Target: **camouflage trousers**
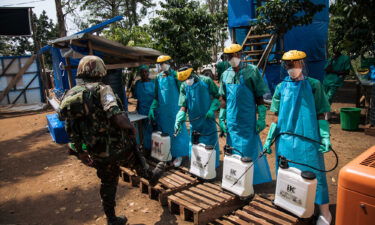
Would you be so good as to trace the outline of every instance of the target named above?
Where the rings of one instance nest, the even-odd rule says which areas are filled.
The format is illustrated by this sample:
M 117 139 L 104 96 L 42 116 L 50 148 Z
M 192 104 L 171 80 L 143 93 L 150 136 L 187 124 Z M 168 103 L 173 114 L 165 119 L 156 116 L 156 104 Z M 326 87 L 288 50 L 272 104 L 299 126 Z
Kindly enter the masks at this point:
M 119 177 L 120 173 L 120 169 L 117 162 L 107 163 L 108 162 L 95 161 L 94 166 L 97 171 L 97 176 L 101 179 L 100 194 L 103 208 L 105 215 L 106 213 L 107 218 L 112 218 L 116 216 L 115 211 L 116 201 L 115 201 L 118 182 Z

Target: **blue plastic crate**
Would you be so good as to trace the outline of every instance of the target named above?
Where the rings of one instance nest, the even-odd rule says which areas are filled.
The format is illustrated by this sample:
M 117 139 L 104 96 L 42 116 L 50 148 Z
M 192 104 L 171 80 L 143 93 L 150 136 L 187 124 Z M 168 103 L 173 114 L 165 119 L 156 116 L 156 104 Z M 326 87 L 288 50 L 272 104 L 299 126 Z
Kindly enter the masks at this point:
M 48 124 L 48 128 L 52 138 L 54 142 L 61 144 L 68 143 L 69 141 L 68 135 L 67 134 L 65 130 L 65 125 L 64 121 L 60 121 L 58 117 L 57 113 L 52 114 L 46 115 L 47 120 Z

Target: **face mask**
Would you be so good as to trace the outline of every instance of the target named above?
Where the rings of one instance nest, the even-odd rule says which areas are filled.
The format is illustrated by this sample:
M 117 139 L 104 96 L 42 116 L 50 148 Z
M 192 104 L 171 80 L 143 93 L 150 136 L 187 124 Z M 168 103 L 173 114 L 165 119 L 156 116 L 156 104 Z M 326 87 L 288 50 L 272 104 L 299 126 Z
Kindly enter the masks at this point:
M 300 68 L 291 68 L 293 69 L 288 69 L 287 71 L 289 75 L 292 79 L 296 79 L 300 77 L 302 74 L 302 69 Z
M 241 59 L 237 57 L 232 57 L 229 62 L 229 64 L 233 67 L 238 67 L 239 63 L 240 63 Z
M 162 64 L 161 67 L 163 71 L 168 71 L 170 67 L 170 65 L 168 64 Z
M 194 78 L 189 78 L 191 79 L 188 79 L 185 81 L 188 86 L 190 86 L 194 84 Z

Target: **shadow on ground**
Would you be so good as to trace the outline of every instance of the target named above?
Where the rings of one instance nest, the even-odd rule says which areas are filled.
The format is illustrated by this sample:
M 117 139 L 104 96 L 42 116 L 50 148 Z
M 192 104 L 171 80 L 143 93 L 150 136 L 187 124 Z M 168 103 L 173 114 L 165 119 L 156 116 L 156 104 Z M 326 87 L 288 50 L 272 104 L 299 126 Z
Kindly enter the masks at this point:
M 48 144 L 44 144 L 38 145 L 38 142 L 45 142 L 47 138 L 50 138 L 46 128 L 42 128 L 33 132 L 8 140 L 0 142 L 0 161 L 1 167 L 0 178 L 2 186 L 10 183 L 14 184 L 20 181 L 24 178 L 28 178 L 40 175 L 44 173 L 46 168 L 59 164 L 68 158 L 68 154 L 55 154 L 62 151 L 65 153 L 67 150 L 65 145 L 59 145 L 52 142 L 52 141 Z

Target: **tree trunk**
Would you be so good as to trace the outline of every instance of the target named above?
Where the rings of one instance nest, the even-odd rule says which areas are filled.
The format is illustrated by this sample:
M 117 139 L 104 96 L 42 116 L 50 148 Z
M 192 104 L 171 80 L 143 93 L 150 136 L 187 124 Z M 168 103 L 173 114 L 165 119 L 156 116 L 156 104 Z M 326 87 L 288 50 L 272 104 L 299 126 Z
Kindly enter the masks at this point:
M 67 34 L 67 32 L 65 24 L 65 20 L 62 8 L 61 0 L 55 0 L 56 9 L 58 24 L 59 32 L 59 36 L 61 37 L 65 37 Z
M 131 5 L 132 10 L 133 24 L 132 22 L 131 27 L 136 26 L 138 26 L 138 22 L 137 11 L 137 2 L 136 0 L 132 0 L 132 7 Z

